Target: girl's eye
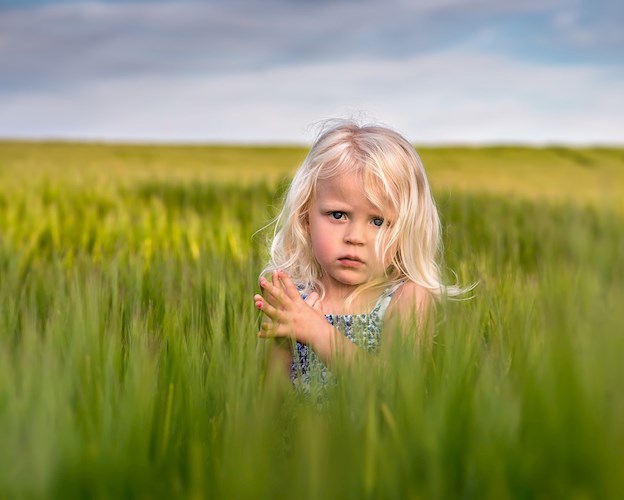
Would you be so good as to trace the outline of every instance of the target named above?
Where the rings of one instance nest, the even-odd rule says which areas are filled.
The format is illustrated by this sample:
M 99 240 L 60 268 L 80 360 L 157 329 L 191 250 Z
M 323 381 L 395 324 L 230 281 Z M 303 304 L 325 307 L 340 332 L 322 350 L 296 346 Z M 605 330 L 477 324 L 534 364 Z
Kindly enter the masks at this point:
M 379 227 L 383 226 L 384 222 L 384 220 L 380 218 L 374 218 L 372 221 L 375 226 Z
M 344 217 L 345 213 L 340 211 L 332 211 L 334 212 L 330 212 L 330 216 L 335 219 L 338 220 L 342 219 Z

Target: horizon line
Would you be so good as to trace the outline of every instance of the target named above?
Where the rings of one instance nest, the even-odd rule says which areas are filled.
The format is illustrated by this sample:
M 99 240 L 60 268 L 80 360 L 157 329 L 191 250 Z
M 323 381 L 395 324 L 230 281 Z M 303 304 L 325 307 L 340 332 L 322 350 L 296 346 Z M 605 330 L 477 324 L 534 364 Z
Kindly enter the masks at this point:
M 245 140 L 191 139 L 180 140 L 113 138 L 103 138 L 39 137 L 22 137 L 0 136 L 0 144 L 12 143 L 39 144 L 88 145 L 142 147 L 231 147 L 254 148 L 310 148 L 314 141 L 307 142 L 268 140 L 249 141 Z M 512 147 L 532 149 L 541 149 L 562 147 L 567 148 L 610 149 L 624 149 L 624 143 L 598 142 L 532 141 L 497 140 L 485 141 L 426 141 L 420 142 L 407 139 L 416 147 L 433 148 L 497 148 Z

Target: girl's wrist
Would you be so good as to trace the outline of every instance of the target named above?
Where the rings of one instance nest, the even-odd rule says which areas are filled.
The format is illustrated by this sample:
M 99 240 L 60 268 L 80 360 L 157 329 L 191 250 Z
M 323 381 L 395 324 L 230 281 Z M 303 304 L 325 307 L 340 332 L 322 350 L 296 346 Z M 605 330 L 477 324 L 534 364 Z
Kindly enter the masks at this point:
M 319 324 L 318 328 L 313 328 L 306 337 L 305 342 L 302 342 L 314 351 L 323 350 L 325 347 L 333 342 L 334 327 L 329 323 L 323 320 L 323 324 Z

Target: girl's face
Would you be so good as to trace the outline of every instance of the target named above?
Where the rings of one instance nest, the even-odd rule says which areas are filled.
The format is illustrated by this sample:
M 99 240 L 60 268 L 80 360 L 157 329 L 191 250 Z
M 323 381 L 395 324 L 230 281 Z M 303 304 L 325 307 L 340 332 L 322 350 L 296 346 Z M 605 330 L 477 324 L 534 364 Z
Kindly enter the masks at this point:
M 375 244 L 380 231 L 388 223 L 380 209 L 371 203 L 366 196 L 361 175 L 342 174 L 330 179 L 318 181 L 316 195 L 311 202 L 308 219 L 313 253 L 323 272 L 322 282 L 329 294 L 333 290 L 355 287 L 371 280 L 382 276 L 388 263 L 381 261 L 375 250 Z M 388 255 L 387 261 L 391 259 L 393 255 Z

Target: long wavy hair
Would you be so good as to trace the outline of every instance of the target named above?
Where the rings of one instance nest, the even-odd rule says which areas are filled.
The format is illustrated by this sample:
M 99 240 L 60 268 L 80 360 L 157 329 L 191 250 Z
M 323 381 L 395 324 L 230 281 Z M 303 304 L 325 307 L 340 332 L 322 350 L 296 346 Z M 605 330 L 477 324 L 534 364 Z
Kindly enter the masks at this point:
M 361 176 L 367 198 L 385 214 L 395 214 L 389 224 L 384 224 L 375 243 L 378 257 L 389 263 L 382 277 L 361 285 L 355 289 L 349 301 L 365 290 L 383 288 L 409 280 L 427 289 L 435 297 L 457 295 L 465 291 L 456 286 L 446 286 L 441 283 L 440 268 L 442 249 L 440 220 L 422 162 L 414 148 L 402 135 L 386 127 L 375 125 L 359 125 L 351 121 L 334 121 L 320 133 L 293 179 L 286 193 L 281 211 L 273 222 L 274 230 L 270 248 L 270 259 L 262 274 L 282 269 L 308 294 L 315 289 L 323 298 L 325 291 L 321 281 L 323 272 L 312 251 L 308 226 L 308 213 L 316 192 L 317 183 L 345 173 Z

